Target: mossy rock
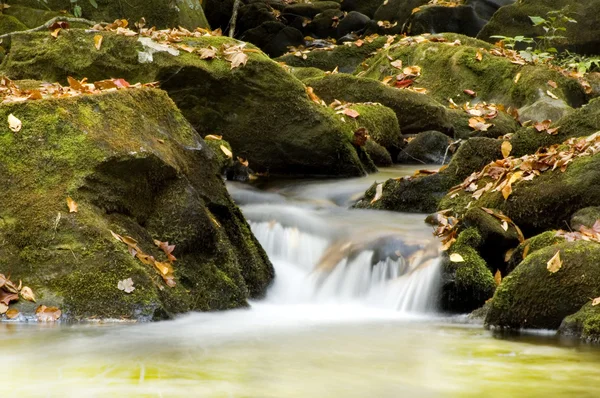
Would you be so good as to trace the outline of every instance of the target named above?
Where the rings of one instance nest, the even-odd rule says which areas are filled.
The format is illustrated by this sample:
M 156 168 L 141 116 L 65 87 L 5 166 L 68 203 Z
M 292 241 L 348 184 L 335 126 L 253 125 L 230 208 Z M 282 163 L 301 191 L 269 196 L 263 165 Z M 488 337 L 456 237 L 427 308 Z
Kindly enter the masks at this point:
M 370 138 L 366 143 L 364 148 L 366 152 L 369 156 L 375 165 L 379 167 L 388 167 L 393 165 L 393 161 L 391 156 L 387 149 L 380 145 Z
M 443 256 L 442 267 L 441 308 L 444 312 L 458 313 L 468 313 L 484 305 L 487 300 L 492 297 L 496 288 L 494 277 L 488 268 L 485 261 L 480 257 L 475 248 L 482 243 L 481 237 L 476 229 L 471 228 L 460 233 L 457 240 Z M 452 262 L 449 257 L 453 254 L 459 254 L 464 262 Z
M 392 34 L 401 33 L 403 26 L 412 14 L 414 9 L 423 5 L 427 4 L 430 0 L 389 0 L 388 2 L 384 2 L 376 11 L 373 18 L 377 21 L 386 21 L 390 22 L 392 26 L 388 28 L 379 27 L 379 33 Z
M 513 271 L 526 257 L 539 250 L 549 246 L 556 245 L 560 243 L 564 243 L 565 239 L 556 235 L 557 231 L 551 230 L 532 237 L 519 244 L 512 254 L 507 264 L 505 275 Z
M 426 131 L 416 135 L 400 152 L 397 159 L 398 163 L 413 164 L 444 164 L 451 159 L 452 153 L 450 150 L 451 139 L 446 135 L 437 131 Z
M 432 213 L 439 209 L 445 209 L 453 207 L 441 202 L 450 189 L 461 182 L 472 173 L 480 169 L 490 162 L 501 157 L 501 141 L 485 138 L 473 138 L 468 140 L 459 148 L 446 168 L 438 173 L 430 175 L 400 179 L 390 179 L 383 184 L 381 198 L 375 202 L 377 183 L 373 184 L 365 193 L 364 197 L 356 203 L 354 207 L 408 212 Z
M 376 143 L 385 148 L 393 154 L 398 152 L 403 144 L 403 140 L 398 121 L 395 113 L 392 109 L 377 103 L 356 103 L 347 107 L 358 112 L 359 116 L 354 119 L 345 118 L 347 122 L 351 124 L 354 130 L 358 128 L 363 127 L 368 130 L 370 138 Z
M 283 9 L 283 13 L 286 14 L 296 15 L 312 19 L 318 14 L 327 10 L 336 9 L 340 9 L 340 3 L 333 1 L 319 1 L 312 3 L 302 3 L 292 4 L 287 6 Z
M 352 73 L 366 59 L 370 57 L 373 52 L 383 47 L 387 41 L 387 37 L 379 37 L 370 42 L 365 40 L 361 46 L 357 46 L 355 42 L 348 42 L 348 44 L 337 45 L 332 49 L 315 49 L 306 54 L 306 59 L 292 54 L 288 54 L 278 58 L 277 61 L 285 62 L 288 65 L 294 67 L 314 67 L 326 71 L 332 71 L 337 68 L 339 72 L 346 73 Z
M 202 0 L 130 0 L 126 1 L 114 0 L 96 0 L 97 7 L 94 7 L 88 0 L 82 0 L 77 2 L 82 11 L 82 17 L 96 22 L 111 22 L 117 19 L 127 19 L 132 24 L 138 21 L 143 17 L 147 20 L 147 25 L 159 28 L 165 28 L 182 26 L 189 29 L 202 28 L 209 28 L 202 6 Z M 69 0 L 45 0 L 41 1 L 35 0 L 10 0 L 11 4 L 20 5 L 54 11 L 73 10 L 73 2 Z
M 44 24 L 54 18 L 60 16 L 65 16 L 65 12 L 52 11 L 17 5 L 12 5 L 3 11 L 3 15 L 11 16 L 17 19 L 28 29 L 36 28 Z M 15 31 L 20 30 L 26 30 L 24 29 L 15 29 Z
M 565 25 L 566 31 L 560 34 L 566 36 L 566 41 L 555 44 L 560 51 L 565 49 L 582 54 L 599 54 L 598 49 L 600 45 L 600 24 L 600 3 L 594 0 L 520 0 L 514 4 L 501 8 L 494 15 L 478 36 L 480 39 L 493 42 L 499 40 L 490 37 L 495 35 L 509 37 L 522 36 L 535 38 L 544 34 L 542 26 L 533 26 L 530 16 L 536 16 L 547 18 L 547 13 L 551 11 L 564 10 L 568 16 L 578 20 L 576 24 L 571 23 Z
M 469 120 L 472 116 L 462 110 L 456 109 L 448 109 L 448 115 L 454 128 L 454 138 L 459 139 L 467 139 L 473 137 L 479 137 L 496 138 L 501 137 L 507 134 L 515 133 L 520 129 L 520 125 L 513 117 L 502 111 L 499 111 L 496 117 L 485 122 L 493 125 L 485 131 L 474 131 L 469 125 Z
M 576 337 L 586 342 L 593 343 L 600 343 L 600 306 L 594 306 L 590 300 L 581 309 L 575 313 L 566 317 L 562 322 L 559 328 L 558 333 L 563 336 Z
M 0 15 L 0 34 L 5 34 L 13 32 L 27 30 L 28 27 L 19 20 L 13 16 L 7 15 Z
M 597 221 L 600 220 L 600 207 L 596 206 L 592 207 L 586 207 L 579 210 L 574 213 L 571 218 L 569 224 L 571 229 L 575 231 L 579 231 L 581 227 L 592 228 Z
M 345 74 L 331 74 L 321 78 L 307 79 L 304 83 L 313 88 L 315 93 L 328 103 L 338 100 L 350 102 L 376 102 L 392 109 L 396 113 L 402 134 L 415 134 L 423 131 L 434 130 L 451 133 L 452 127 L 446 113 L 446 108 L 426 95 L 416 93 L 411 91 L 398 89 L 387 86 L 373 79 L 357 77 Z
M 384 0 L 342 0 L 341 3 L 341 9 L 348 12 L 355 11 L 361 13 L 370 17 L 373 17 L 375 13 L 378 9 L 384 2 Z
M 476 59 L 477 55 L 481 48 L 490 49 L 489 43 L 454 34 L 438 35 L 444 37 L 451 43 L 455 40 L 460 40 L 461 45 L 452 45 L 432 41 L 406 46 L 391 46 L 378 52 L 375 56 L 367 60 L 356 71 L 357 75 L 379 80 L 397 74 L 398 69 L 390 64 L 397 60 L 401 60 L 405 66 L 414 65 L 421 67 L 421 75 L 416 80 L 415 85 L 427 89 L 432 97 L 444 104 L 450 97 L 458 104 L 473 100 L 464 90 L 468 89 L 476 92 L 478 100 L 519 108 L 537 101 L 549 90 L 571 107 L 578 107 L 585 103 L 586 96 L 583 88 L 577 80 L 566 77 L 558 71 L 543 65 L 516 65 L 508 58 L 496 56 L 484 51 L 481 62 Z M 548 86 L 550 79 L 558 84 L 557 90 Z M 514 84 L 515 78 L 520 72 L 520 79 Z
M 416 11 L 412 13 L 410 17 L 405 23 L 404 30 L 408 35 L 417 35 L 434 32 L 451 32 L 461 34 L 472 37 L 476 37 L 487 21 L 479 17 L 473 7 L 469 5 L 460 5 L 452 7 L 445 6 L 443 5 L 428 5 L 421 7 Z
M 513 147 L 512 155 L 521 156 L 528 154 L 535 153 L 539 148 L 564 142 L 568 138 L 585 136 L 590 135 L 600 130 L 600 98 L 592 100 L 586 105 L 569 113 L 565 116 L 551 125 L 551 128 L 559 127 L 556 135 L 550 135 L 545 131 L 539 132 L 532 127 L 522 128 L 511 138 L 511 143 Z
M 487 325 L 513 329 L 527 328 L 542 329 L 557 329 L 565 317 L 578 311 L 589 299 L 600 295 L 600 245 L 593 242 L 579 241 L 559 244 L 541 249 L 531 254 L 509 275 L 504 279 L 496 291 L 486 321 Z M 547 263 L 559 251 L 562 267 L 554 274 L 547 269 Z
M 232 151 L 231 145 L 224 140 L 220 139 L 206 139 L 205 142 L 212 149 L 216 156 L 216 161 L 218 165 L 218 169 L 221 174 L 225 174 L 227 169 L 233 166 L 234 162 L 232 157 L 227 156 L 221 147 L 225 147 L 227 150 Z
M 526 236 L 532 236 L 550 229 L 559 229 L 565 227 L 574 213 L 585 207 L 600 205 L 600 174 L 598 170 L 600 166 L 600 155 L 576 158 L 573 163 L 569 164 L 565 172 L 559 170 L 547 171 L 530 181 L 521 181 L 512 185 L 512 193 L 506 201 L 500 192 L 486 192 L 478 200 L 474 200 L 471 193 L 462 191 L 452 198 L 448 196 L 443 199 L 440 206 L 446 208 L 451 208 L 460 214 L 464 214 L 466 205 L 471 202 L 471 206 L 499 209 L 518 225 Z
M 304 82 L 306 80 L 315 78 L 319 78 L 325 76 L 325 72 L 323 70 L 313 67 L 289 67 L 289 72 L 295 77 L 300 80 Z
M 66 82 L 67 76 L 94 81 L 119 76 L 133 83 L 159 81 L 187 118 L 202 136 L 209 134 L 222 135 L 237 155 L 248 160 L 253 171 L 277 174 L 344 176 L 359 176 L 376 169 L 368 159 L 359 159 L 359 154 L 351 143 L 353 131 L 331 109 L 312 102 L 307 96 L 305 86 L 282 67 L 252 46 L 247 44 L 249 58 L 246 65 L 232 70 L 230 63 L 222 59 L 202 60 L 198 55 L 182 51 L 176 56 L 163 52 L 154 53 L 152 62 L 140 63 L 138 52 L 146 50 L 136 37 L 127 37 L 109 33 L 101 33 L 104 37 L 100 51 L 94 47 L 94 32 L 72 30 L 60 34 L 56 40 L 45 33 L 14 35 L 10 51 L 0 68 L 9 76 L 16 79 L 30 78 L 40 80 Z M 184 40 L 184 44 L 198 48 L 215 47 L 242 43 L 226 37 L 203 37 Z
M 261 297 L 274 276 L 273 268 L 242 215 L 229 196 L 219 174 L 217 156 L 190 125 L 164 91 L 141 88 L 79 97 L 0 104 L 0 116 L 4 121 L 11 113 L 23 122 L 19 133 L 10 132 L 7 123 L 0 127 L 0 179 L 4 187 L 0 200 L 0 270 L 14 280 L 22 280 L 35 291 L 39 304 L 56 305 L 71 319 L 96 318 L 158 319 L 193 310 L 208 311 L 247 306 L 247 299 Z M 144 264 L 128 252 L 127 246 L 111 236 L 111 231 L 133 237 L 143 251 L 161 261 L 167 261 L 165 255 L 154 246 L 153 239 L 177 245 L 173 254 L 178 258 L 173 264 L 176 287 L 167 287 L 153 266 Z M 118 281 L 132 277 L 135 290 L 128 295 L 117 288 Z M 66 202 L 67 196 L 78 202 L 78 212 L 69 213 Z

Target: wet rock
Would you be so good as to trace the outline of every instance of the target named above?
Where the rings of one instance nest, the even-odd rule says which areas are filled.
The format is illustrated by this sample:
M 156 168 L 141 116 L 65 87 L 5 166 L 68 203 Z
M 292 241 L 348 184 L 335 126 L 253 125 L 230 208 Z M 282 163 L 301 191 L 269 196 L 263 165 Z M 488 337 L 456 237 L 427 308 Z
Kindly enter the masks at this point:
M 573 109 L 567 105 L 564 101 L 558 100 L 546 96 L 541 98 L 537 101 L 520 109 L 519 110 L 519 118 L 522 123 L 529 121 L 536 123 L 546 121 L 544 120 L 558 121 L 572 111 Z
M 557 329 L 565 317 L 574 313 L 592 298 L 600 295 L 600 269 L 597 265 L 600 258 L 600 245 L 593 242 L 579 241 L 577 242 L 568 242 L 541 249 L 531 254 L 504 279 L 496 291 L 486 321 L 487 325 L 513 329 L 527 328 L 546 329 Z M 547 262 L 559 251 L 562 267 L 554 274 L 547 269 Z
M 59 306 L 70 319 L 95 318 L 159 319 L 192 310 L 219 310 L 246 306 L 248 298 L 261 297 L 274 276 L 274 271 L 266 255 L 252 234 L 240 211 L 231 200 L 220 177 L 216 155 L 179 112 L 165 92 L 154 89 L 132 89 L 77 97 L 1 104 L 0 115 L 5 120 L 10 113 L 18 116 L 24 126 L 17 135 L 4 124 L 0 129 L 0 180 L 5 188 L 0 198 L 2 213 L 0 224 L 0 270 L 10 270 L 13 279 L 25 281 L 35 291 L 39 304 Z M 155 239 L 175 245 L 173 266 L 175 287 L 168 287 L 152 264 L 144 263 L 132 255 L 127 245 L 112 237 L 111 232 L 136 239 L 138 250 L 166 263 L 167 257 L 152 243 Z M 128 278 L 133 279 L 135 290 L 129 295 L 117 288 L 118 282 Z M 78 203 L 78 211 L 69 213 L 66 202 L 68 196 Z
M 442 268 L 442 284 L 440 302 L 442 311 L 453 313 L 468 313 L 484 305 L 487 300 L 493 296 L 496 286 L 493 275 L 487 267 L 485 262 L 479 255 L 475 249 L 483 242 L 476 229 L 467 229 L 460 234 L 457 240 L 443 257 Z M 453 254 L 459 254 L 464 261 L 458 262 L 452 262 L 449 257 Z
M 391 26 L 388 28 L 379 27 L 380 33 L 391 34 L 401 33 L 403 26 L 412 14 L 412 11 L 416 8 L 421 6 L 427 4 L 429 0 L 390 0 L 385 4 L 381 5 L 374 14 L 374 20 L 379 21 L 385 21 L 389 22 Z
M 561 335 L 571 337 L 576 337 L 588 343 L 600 343 L 600 306 L 594 306 L 590 300 L 581 309 L 575 313 L 566 317 L 562 322 L 559 328 L 558 333 Z
M 368 16 L 355 11 L 352 11 L 345 16 L 339 23 L 337 27 L 337 38 L 345 36 L 352 33 L 359 34 L 364 33 L 371 20 Z
M 125 37 L 105 32 L 101 50 L 94 49 L 93 34 L 73 29 L 61 35 L 58 40 L 49 40 L 47 33 L 13 36 L 11 49 L 4 64 L 4 72 L 15 78 L 36 78 L 41 80 L 66 82 L 67 76 L 86 77 L 92 82 L 112 76 L 120 76 L 132 82 L 161 81 L 161 87 L 167 91 L 186 117 L 203 137 L 208 134 L 221 135 L 230 143 L 236 155 L 248 160 L 253 171 L 280 174 L 358 176 L 375 169 L 368 157 L 360 159 L 356 150 L 351 144 L 352 132 L 349 126 L 341 122 L 332 110 L 315 103 L 308 98 L 305 86 L 275 62 L 256 49 L 248 53 L 249 59 L 246 65 L 232 70 L 230 63 L 221 58 L 202 61 L 198 55 L 182 51 L 176 56 L 163 52 L 154 53 L 152 63 L 139 63 L 138 53 L 142 48 L 136 37 Z M 236 45 L 241 43 L 225 37 L 203 37 L 185 40 L 187 45 L 202 48 L 210 46 Z
M 495 40 L 491 36 L 498 35 L 512 37 L 519 35 L 533 38 L 545 34 L 541 26 L 534 27 L 529 16 L 538 16 L 546 18 L 549 11 L 565 10 L 567 15 L 577 20 L 577 24 L 567 24 L 567 30 L 563 33 L 566 38 L 566 43 L 557 43 L 557 48 L 561 50 L 565 49 L 582 54 L 599 54 L 600 42 L 600 3 L 593 0 L 579 0 L 575 1 L 563 0 L 523 0 L 499 9 L 480 33 L 478 38 L 491 42 Z
M 406 23 L 404 30 L 411 35 L 418 35 L 426 33 L 434 33 L 450 32 L 462 34 L 472 37 L 476 37 L 487 21 L 478 16 L 473 7 L 465 5 L 454 7 L 447 7 L 443 6 L 433 6 L 423 7 L 418 11 L 412 14 Z
M 579 210 L 574 213 L 571 218 L 569 224 L 572 230 L 579 231 L 582 226 L 584 227 L 591 228 L 593 227 L 597 220 L 600 220 L 600 207 L 587 207 Z
M 398 163 L 415 164 L 442 164 L 450 160 L 452 152 L 448 150 L 452 140 L 446 135 L 437 131 L 427 131 L 417 134 L 400 152 L 397 159 Z
M 290 47 L 297 47 L 304 44 L 304 38 L 301 32 L 294 28 L 285 25 L 279 22 L 266 22 L 255 28 L 247 30 L 241 37 L 242 40 L 252 43 L 263 50 L 267 54 L 272 57 L 276 57 L 281 55 L 287 53 Z
M 376 166 L 381 167 L 388 167 L 393 165 L 392 157 L 388 151 L 382 146 L 377 143 L 374 140 L 370 139 L 366 142 L 365 149 L 369 156 Z

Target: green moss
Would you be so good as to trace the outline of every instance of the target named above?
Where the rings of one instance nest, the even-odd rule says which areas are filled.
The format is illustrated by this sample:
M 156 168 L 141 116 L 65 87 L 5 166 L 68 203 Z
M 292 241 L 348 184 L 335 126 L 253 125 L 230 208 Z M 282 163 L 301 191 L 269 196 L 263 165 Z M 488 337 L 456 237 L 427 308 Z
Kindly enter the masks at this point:
M 556 231 L 552 230 L 553 231 L 547 231 L 532 237 L 519 244 L 513 253 L 507 265 L 507 273 L 512 272 L 526 257 L 535 252 L 546 247 L 565 242 L 564 238 L 556 236 Z
M 64 16 L 64 14 L 56 11 L 51 11 L 38 9 L 16 5 L 12 5 L 3 11 L 3 15 L 11 16 L 19 20 L 26 28 L 24 29 L 14 29 L 17 30 L 22 30 L 36 28 L 44 24 L 57 16 Z
M 0 34 L 4 34 L 17 31 L 22 31 L 27 29 L 27 26 L 20 21 L 14 17 L 9 15 L 0 15 Z
M 496 286 L 494 279 L 485 262 L 479 255 L 476 250 L 482 243 L 482 239 L 477 229 L 471 228 L 460 233 L 457 240 L 448 251 L 448 255 L 459 254 L 465 262 L 451 262 L 446 256 L 442 266 L 442 283 L 441 304 L 443 311 L 463 313 L 470 312 L 480 307 L 492 296 Z
M 302 81 L 309 80 L 307 79 L 317 78 L 325 76 L 325 72 L 320 69 L 312 67 L 291 67 L 290 70 L 293 76 Z
M 381 167 L 387 167 L 392 166 L 393 162 L 392 158 L 389 152 L 383 147 L 371 139 L 369 139 L 366 144 L 364 148 L 367 153 L 376 166 Z
M 555 329 L 559 327 L 563 318 L 577 311 L 591 297 L 597 297 L 600 293 L 600 268 L 596 266 L 600 260 L 600 245 L 592 242 L 579 241 L 559 244 L 541 249 L 528 256 L 509 276 L 504 279 L 495 294 L 486 321 L 488 325 L 510 328 L 534 328 Z M 561 268 L 555 273 L 548 272 L 547 263 L 560 250 Z
M 377 55 L 365 61 L 365 67 L 357 69 L 357 75 L 380 80 L 387 76 L 394 76 L 397 71 L 390 63 L 401 59 L 404 65 L 417 65 L 421 67 L 421 75 L 416 80 L 416 86 L 427 88 L 432 97 L 445 104 L 450 97 L 457 103 L 470 102 L 472 98 L 463 92 L 466 88 L 477 92 L 478 99 L 485 101 L 499 103 L 518 108 L 536 102 L 549 88 L 547 82 L 552 80 L 557 82 L 559 88 L 550 90 L 572 107 L 581 106 L 585 101 L 585 93 L 576 80 L 565 77 L 559 72 L 544 66 L 521 66 L 513 64 L 510 59 L 485 53 L 481 61 L 475 60 L 479 48 L 488 48 L 487 43 L 479 42 L 475 45 L 450 46 L 445 43 L 427 42 L 418 45 L 394 47 L 380 51 Z M 522 75 L 515 85 L 514 80 L 518 73 Z
M 579 311 L 574 314 L 568 316 L 563 320 L 559 329 L 559 334 L 570 336 L 575 336 L 587 342 L 597 343 L 600 342 L 600 307 L 592 305 L 591 301 L 583 306 Z
M 366 128 L 369 132 L 369 136 L 378 144 L 386 148 L 391 151 L 397 151 L 402 145 L 402 137 L 397 117 L 393 110 L 380 104 L 374 104 L 357 103 L 348 107 L 360 113 L 358 117 L 349 121 L 355 129 L 362 127 Z

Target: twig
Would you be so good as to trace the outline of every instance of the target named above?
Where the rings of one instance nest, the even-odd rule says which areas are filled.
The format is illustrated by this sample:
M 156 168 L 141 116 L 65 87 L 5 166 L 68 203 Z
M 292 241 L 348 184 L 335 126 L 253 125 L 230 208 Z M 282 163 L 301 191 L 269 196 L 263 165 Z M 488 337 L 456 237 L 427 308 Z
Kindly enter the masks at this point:
M 238 10 L 241 2 L 241 0 L 235 0 L 235 2 L 233 6 L 233 11 L 230 23 L 229 37 L 233 38 L 234 36 L 236 26 Z
M 28 30 L 22 31 L 17 31 L 5 34 L 0 36 L 0 40 L 19 34 L 25 34 L 30 33 L 47 30 L 54 24 L 58 22 L 80 23 L 85 24 L 91 26 L 97 25 L 96 22 L 81 18 L 68 17 L 62 16 L 58 16 L 48 21 L 42 25 Z

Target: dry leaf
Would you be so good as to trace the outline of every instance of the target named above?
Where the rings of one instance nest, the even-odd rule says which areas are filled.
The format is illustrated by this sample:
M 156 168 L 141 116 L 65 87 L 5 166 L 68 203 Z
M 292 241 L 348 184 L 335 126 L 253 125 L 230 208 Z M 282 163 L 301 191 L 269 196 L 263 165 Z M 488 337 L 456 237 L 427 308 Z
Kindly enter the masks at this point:
M 97 50 L 100 50 L 102 44 L 103 38 L 103 36 L 101 35 L 95 35 L 94 38 L 94 45 Z
M 596 305 L 600 304 L 600 297 L 596 297 L 598 298 L 593 299 L 592 304 L 592 306 L 598 306 Z
M 562 262 L 560 258 L 560 251 L 557 251 L 555 255 L 547 262 L 547 268 L 551 273 L 555 273 L 560 270 L 562 266 Z
M 212 59 L 216 58 L 217 54 L 217 49 L 211 46 L 212 47 L 199 49 L 197 50 L 200 55 L 200 59 Z
M 239 51 L 227 56 L 226 59 L 230 61 L 231 63 L 231 69 L 234 69 L 246 64 L 248 60 L 248 55 L 243 52 L 244 51 Z
M 519 72 L 515 77 L 513 81 L 514 81 L 515 84 L 517 84 L 521 77 L 521 72 Z
M 359 113 L 359 112 L 355 110 L 349 108 L 345 108 L 342 113 L 352 118 L 356 118 L 361 115 Z
M 481 62 L 483 58 L 483 55 L 481 51 L 477 51 L 476 56 L 477 57 L 475 57 L 477 61 Z
M 222 140 L 222 136 L 218 135 L 214 135 L 210 134 L 206 136 L 203 138 L 206 140 Z
M 496 285 L 500 285 L 502 278 L 500 270 L 498 269 L 495 274 L 494 277 L 494 278 Z
M 36 314 L 38 321 L 43 322 L 53 322 L 57 320 L 61 317 L 61 310 L 56 307 L 47 307 L 44 305 L 40 305 L 36 310 Z
M 131 293 L 135 290 L 134 283 L 131 277 L 123 280 L 119 281 L 117 286 L 119 290 L 123 291 L 126 293 Z
M 555 89 L 557 88 L 557 83 L 554 81 L 550 80 L 546 83 L 548 83 L 548 85 Z
M 391 61 L 391 66 L 392 66 L 398 69 L 402 69 L 403 65 L 402 62 L 403 61 L 399 59 L 392 62 Z
M 508 231 L 508 223 L 505 221 L 503 221 L 501 225 L 501 226 L 504 231 Z
M 522 257 L 523 261 L 527 256 L 530 250 L 530 245 L 528 244 L 524 247 Z
M 20 131 L 22 127 L 22 122 L 12 114 L 8 114 L 8 122 L 10 130 L 16 133 Z
M 8 310 L 9 306 L 3 303 L 0 303 L 0 314 L 5 314 Z
M 502 151 L 503 158 L 507 158 L 510 154 L 512 150 L 512 144 L 508 141 L 504 141 L 501 146 L 501 153 Z
M 383 192 L 383 183 L 381 183 L 376 186 L 376 193 L 374 197 L 370 202 L 371 204 L 381 199 Z
M 26 286 L 22 288 L 20 292 L 22 298 L 28 301 L 35 302 L 36 302 L 35 296 L 31 288 L 30 288 Z
M 220 145 L 220 148 L 223 153 L 229 158 L 232 158 L 233 156 L 232 152 L 225 146 L 224 145 Z
M 7 292 L 3 290 L 0 290 L 0 302 L 6 305 L 9 305 L 11 301 L 16 301 L 20 298 L 19 297 L 17 293 Z
M 19 310 L 15 309 L 8 309 L 10 310 L 6 311 L 6 317 L 9 319 L 14 319 L 18 317 L 20 313 Z
M 453 262 L 463 262 L 465 261 L 463 257 L 458 253 L 452 253 L 450 256 L 450 261 Z
M 468 89 L 466 89 L 462 91 L 464 92 L 464 93 L 470 96 L 475 97 L 477 96 L 476 92 L 472 90 Z
M 71 197 L 67 197 L 66 202 L 70 213 L 77 213 L 78 211 L 78 205 Z
M 547 95 L 556 100 L 560 99 L 556 96 L 556 95 L 551 92 L 551 91 L 548 90 L 546 91 Z

